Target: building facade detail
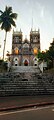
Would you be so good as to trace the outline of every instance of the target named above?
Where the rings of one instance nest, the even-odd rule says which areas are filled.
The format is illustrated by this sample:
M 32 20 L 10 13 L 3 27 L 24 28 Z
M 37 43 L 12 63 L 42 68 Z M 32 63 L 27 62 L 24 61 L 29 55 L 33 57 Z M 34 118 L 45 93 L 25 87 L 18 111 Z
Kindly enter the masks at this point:
M 40 49 L 40 31 L 38 30 L 37 32 L 36 30 L 34 31 L 31 30 L 30 32 L 30 36 L 29 41 L 26 37 L 23 41 L 23 34 L 21 30 L 19 31 L 13 31 L 12 40 L 12 49 L 11 60 L 11 64 L 14 66 L 34 66 L 35 65 L 36 66 L 37 65 L 37 61 L 36 57 L 38 52 Z

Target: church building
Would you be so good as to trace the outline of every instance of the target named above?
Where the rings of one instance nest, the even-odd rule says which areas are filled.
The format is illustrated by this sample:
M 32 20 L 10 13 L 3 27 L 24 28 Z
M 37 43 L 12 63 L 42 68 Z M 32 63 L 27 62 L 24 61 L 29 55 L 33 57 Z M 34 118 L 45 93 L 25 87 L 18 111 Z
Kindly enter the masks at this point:
M 23 34 L 21 30 L 19 31 L 13 31 L 12 40 L 12 49 L 11 60 L 11 64 L 14 66 L 36 66 L 37 65 L 36 61 L 37 63 L 37 57 L 36 57 L 38 52 L 40 49 L 40 33 L 39 29 L 36 31 L 37 30 L 33 31 L 32 28 L 29 34 L 30 35 L 29 40 L 26 38 L 23 40 Z

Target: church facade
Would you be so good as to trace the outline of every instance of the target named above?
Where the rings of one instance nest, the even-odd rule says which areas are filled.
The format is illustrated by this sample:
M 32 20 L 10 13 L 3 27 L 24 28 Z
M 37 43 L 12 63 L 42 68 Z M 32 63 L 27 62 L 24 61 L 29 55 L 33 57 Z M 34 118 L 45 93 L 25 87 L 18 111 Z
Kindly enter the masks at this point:
M 35 65 L 36 67 L 37 63 L 37 57 L 36 59 L 37 54 L 39 49 L 40 51 L 40 33 L 39 28 L 37 32 L 36 29 L 34 32 L 31 28 L 30 35 L 29 41 L 26 37 L 23 41 L 23 34 L 21 30 L 19 31 L 13 31 L 12 40 L 12 49 L 11 60 L 11 64 L 14 66 L 34 66 Z

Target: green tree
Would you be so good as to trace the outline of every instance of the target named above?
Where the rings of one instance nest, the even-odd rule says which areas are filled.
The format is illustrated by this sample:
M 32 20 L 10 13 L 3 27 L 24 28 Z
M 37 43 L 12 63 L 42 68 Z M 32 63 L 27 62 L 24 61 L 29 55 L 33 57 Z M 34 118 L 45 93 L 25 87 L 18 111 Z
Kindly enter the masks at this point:
M 51 58 L 54 58 L 54 39 L 52 43 L 50 43 L 49 52 Z
M 43 60 L 46 61 L 47 60 L 46 53 L 47 52 L 42 51 L 41 53 L 39 50 L 37 57 L 38 55 L 39 60 Z
M 47 49 L 46 52 L 42 51 L 41 53 L 39 50 L 37 57 L 39 58 L 39 62 L 41 60 L 47 61 L 48 68 L 50 68 L 54 67 L 54 38 L 51 44 L 50 42 L 50 46 L 48 51 Z
M 50 43 L 49 51 L 50 59 L 52 60 L 53 68 L 54 66 L 54 38 L 52 43 Z
M 16 27 L 15 21 L 13 21 L 17 18 L 17 14 L 12 12 L 12 7 L 7 7 L 6 5 L 4 12 L 0 10 L 0 21 L 1 29 L 3 30 L 4 28 L 5 32 L 5 37 L 4 44 L 3 55 L 3 59 L 4 61 L 5 48 L 6 44 L 7 32 L 9 32 L 11 30 L 12 26 Z

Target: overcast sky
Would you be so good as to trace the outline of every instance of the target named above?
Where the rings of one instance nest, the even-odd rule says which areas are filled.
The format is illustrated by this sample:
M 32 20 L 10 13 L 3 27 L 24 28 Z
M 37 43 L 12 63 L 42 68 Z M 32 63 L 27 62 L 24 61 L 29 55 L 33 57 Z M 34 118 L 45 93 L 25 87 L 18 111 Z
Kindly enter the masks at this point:
M 32 27 L 33 27 L 33 31 L 34 30 L 39 28 L 40 30 L 40 34 L 41 46 L 41 50 L 44 50 L 49 48 L 50 42 L 52 42 L 54 35 L 54 0 L 2 0 L 2 1 L 0 0 L 0 10 L 4 11 L 6 5 L 9 6 L 11 6 L 13 10 L 14 13 L 15 11 L 18 15 L 18 19 L 17 17 L 16 24 L 17 26 L 15 30 L 20 30 L 20 27 L 23 33 L 24 37 L 27 35 L 28 40 L 29 38 L 29 34 Z M 7 44 L 6 49 L 7 50 L 11 51 L 12 35 L 12 30 L 9 34 L 8 32 L 7 40 Z M 2 48 L 3 50 L 3 43 L 5 34 L 3 30 L 2 32 L 0 29 L 0 43 L 2 46 L 0 49 L 0 53 L 1 51 Z

